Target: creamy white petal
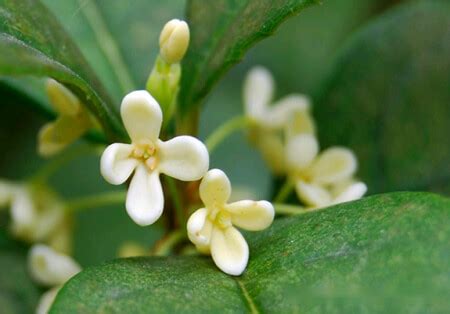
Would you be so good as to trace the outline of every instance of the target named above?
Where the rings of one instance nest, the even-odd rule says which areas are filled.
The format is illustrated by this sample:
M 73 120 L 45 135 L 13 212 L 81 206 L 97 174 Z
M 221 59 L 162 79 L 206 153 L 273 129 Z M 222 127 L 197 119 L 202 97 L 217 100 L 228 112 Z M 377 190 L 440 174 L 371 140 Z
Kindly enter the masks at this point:
M 313 181 L 319 184 L 331 184 L 348 179 L 355 173 L 357 166 L 357 159 L 351 150 L 340 147 L 332 147 L 322 152 L 314 162 L 311 167 L 311 174 Z
M 63 85 L 53 79 L 48 79 L 46 85 L 46 91 L 49 98 L 51 104 L 56 111 L 60 114 L 73 116 L 77 114 L 81 108 L 78 98 L 68 89 Z
M 188 221 L 187 226 L 187 230 L 189 239 L 197 246 L 209 246 L 210 242 L 212 229 L 212 225 L 211 221 L 207 217 L 209 211 L 205 208 L 200 208 L 191 215 Z
M 37 244 L 31 248 L 28 258 L 28 268 L 33 279 L 40 284 L 47 286 L 53 286 L 60 285 L 64 283 L 81 270 L 80 266 L 70 257 L 57 252 L 45 245 Z
M 64 208 L 60 203 L 56 203 L 52 201 L 50 201 L 41 206 L 38 210 L 35 220 L 33 222 L 32 228 L 27 235 L 30 241 L 41 241 L 48 238 L 51 234 L 57 230 L 58 226 L 62 224 L 64 220 Z
M 129 177 L 138 164 L 138 160 L 132 157 L 130 157 L 133 150 L 133 145 L 127 144 L 114 143 L 108 146 L 103 153 L 101 159 L 100 163 L 100 167 L 101 173 L 105 180 L 112 184 L 116 185 L 124 183 Z
M 284 146 L 283 141 L 280 135 L 275 132 L 267 131 L 263 131 L 265 132 L 260 132 L 257 144 L 257 146 L 265 162 L 272 172 L 277 175 L 281 175 L 285 173 L 286 170 L 285 165 L 285 157 Z
M 29 234 L 32 230 L 34 222 L 37 218 L 37 212 L 30 193 L 26 187 L 22 187 L 17 189 L 14 194 L 10 209 L 11 223 L 11 229 L 13 233 L 17 236 L 22 237 Z
M 239 231 L 233 227 L 229 227 L 225 229 L 215 227 L 212 232 L 211 243 L 211 254 L 214 261 L 218 268 L 229 275 L 238 276 L 242 274 L 247 265 L 249 257 L 249 250 L 247 242 Z
M 270 226 L 273 221 L 275 212 L 273 206 L 270 202 L 264 201 L 260 201 L 242 200 L 226 205 L 225 209 L 231 214 L 231 218 L 232 224 L 238 227 L 248 230 L 253 231 L 262 230 Z
M 127 193 L 126 208 L 129 215 L 133 220 L 133 221 L 139 225 L 144 226 L 152 224 L 161 216 L 164 205 L 164 198 L 158 171 L 153 171 L 149 173 L 144 164 L 139 164 L 136 169 L 132 179 Z
M 121 104 L 121 116 L 126 129 L 133 143 L 145 143 L 146 141 L 150 141 L 154 142 L 158 139 L 163 118 L 161 108 L 155 99 L 145 90 L 137 90 L 139 91 L 134 91 L 126 95 Z
M 244 101 L 246 114 L 254 119 L 259 120 L 265 117 L 267 113 L 267 108 L 273 97 L 274 85 L 273 77 L 269 71 L 263 67 L 258 66 L 251 69 L 247 75 L 244 84 Z
M 316 207 L 322 207 L 330 205 L 332 201 L 332 198 L 330 194 L 327 190 L 320 186 L 315 184 L 309 184 L 300 180 L 296 184 L 296 191 L 299 198 L 304 203 L 309 206 Z
M 227 176 L 222 170 L 218 169 L 211 169 L 206 173 L 201 182 L 199 187 L 199 191 L 200 197 L 203 202 L 207 208 L 213 208 L 226 204 L 231 194 L 231 184 Z
M 167 175 L 183 181 L 193 181 L 198 180 L 204 176 L 209 167 L 209 154 L 205 145 L 199 140 L 191 136 L 179 136 L 165 142 L 159 141 L 158 146 L 157 158 L 159 163 L 158 166 L 159 171 Z
M 301 112 L 296 112 L 292 114 L 287 123 L 285 129 L 285 135 L 287 139 L 291 138 L 297 135 L 304 134 L 310 134 L 314 135 L 316 131 L 316 128 L 314 120 L 311 115 L 309 111 L 299 111 Z
M 354 183 L 349 185 L 337 195 L 333 201 L 334 204 L 340 203 L 347 202 L 359 199 L 364 196 L 364 195 L 367 191 L 367 185 L 362 182 L 356 182 Z
M 308 134 L 303 134 L 295 136 L 289 139 L 286 145 L 286 162 L 289 168 L 297 170 L 302 170 L 310 166 L 313 161 L 317 155 L 319 148 L 318 142 L 314 135 Z
M 61 287 L 62 286 L 58 286 L 56 287 L 51 289 L 47 291 L 41 296 L 35 313 L 38 314 L 48 314 L 49 311 Z
M 267 116 L 266 122 L 266 126 L 270 128 L 283 128 L 292 116 L 298 112 L 306 112 L 309 107 L 309 100 L 306 96 L 298 94 L 293 94 L 285 97 L 281 99 L 272 105 L 268 111 Z
M 6 180 L 0 180 L 0 209 L 10 203 L 14 194 L 16 187 L 14 184 Z

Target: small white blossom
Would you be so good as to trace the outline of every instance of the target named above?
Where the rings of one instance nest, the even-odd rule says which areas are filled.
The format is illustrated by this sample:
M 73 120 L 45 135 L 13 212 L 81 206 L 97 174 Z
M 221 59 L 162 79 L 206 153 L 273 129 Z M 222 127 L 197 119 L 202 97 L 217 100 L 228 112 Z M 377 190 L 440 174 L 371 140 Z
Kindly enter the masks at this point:
M 210 253 L 217 267 L 227 274 L 238 276 L 244 271 L 247 265 L 249 256 L 249 249 L 246 241 L 242 235 L 234 226 L 251 231 L 255 231 L 265 229 L 273 222 L 274 216 L 274 209 L 271 203 L 264 201 L 259 201 L 243 200 L 227 204 L 231 194 L 231 184 L 224 172 L 218 169 L 214 169 L 209 171 L 202 180 L 199 189 L 201 199 L 205 206 L 192 214 L 188 221 L 187 228 L 189 238 L 196 246 L 199 251 L 206 254 Z
M 299 94 L 292 94 L 287 96 L 272 104 L 274 89 L 274 81 L 272 76 L 268 70 L 260 66 L 258 66 L 249 71 L 244 84 L 244 94 L 245 114 L 253 121 L 253 126 L 250 130 L 250 139 L 259 150 L 271 170 L 276 174 L 280 175 L 286 172 L 284 151 L 285 141 L 283 131 L 289 136 L 295 133 L 304 132 L 314 133 L 315 129 L 313 121 L 309 114 L 310 102 L 306 96 Z
M 52 288 L 42 295 L 36 310 L 36 314 L 47 314 L 58 292 L 62 285 L 79 272 L 81 271 L 81 267 L 71 257 L 59 253 L 47 246 L 39 244 L 33 246 L 29 252 L 28 261 L 28 268 L 31 276 L 37 283 L 47 287 Z
M 290 174 L 296 182 L 296 191 L 299 198 L 308 206 L 315 208 L 323 207 L 342 202 L 350 201 L 361 198 L 367 190 L 366 184 L 360 182 L 356 182 L 353 178 L 357 168 L 357 159 L 351 150 L 341 147 L 332 147 L 327 149 L 319 154 L 319 146 L 316 138 L 310 134 L 300 134 L 289 139 L 286 148 L 286 157 L 288 166 L 290 170 Z
M 51 190 L 42 185 L 22 184 L 18 184 L 3 180 L 0 183 L 0 207 L 9 206 L 10 210 L 10 229 L 12 234 L 17 238 L 31 243 L 38 242 L 51 242 L 63 251 L 70 251 L 70 232 L 69 219 L 67 215 L 63 204 Z M 65 239 L 60 238 L 64 235 Z M 69 234 L 63 234 L 69 232 Z
M 47 94 L 51 104 L 58 115 L 57 119 L 44 125 L 41 129 L 38 136 L 38 150 L 41 156 L 49 156 L 54 155 L 79 138 L 90 128 L 94 125 L 94 121 L 91 117 L 89 113 L 80 102 L 78 98 L 69 90 L 63 85 L 52 79 L 48 79 L 46 86 Z
M 172 20 L 166 23 L 163 29 L 160 34 L 159 42 L 160 46 L 160 55 L 166 62 L 170 64 L 179 63 L 185 54 L 189 45 L 190 34 L 188 24 L 184 21 L 176 19 L 172 19 Z
M 183 181 L 192 181 L 199 180 L 206 172 L 209 166 L 209 154 L 204 144 L 196 138 L 189 136 L 179 136 L 165 142 L 158 139 L 162 122 L 162 113 L 160 107 L 154 98 L 146 91 L 135 91 L 128 94 L 123 100 L 121 107 L 121 115 L 126 129 L 131 138 L 132 144 L 114 143 L 107 147 L 101 158 L 101 173 L 108 182 L 116 185 L 124 183 L 134 172 L 127 194 L 126 205 L 127 212 L 136 223 L 143 226 L 154 223 L 162 213 L 164 205 L 164 198 L 159 176 L 162 173 Z

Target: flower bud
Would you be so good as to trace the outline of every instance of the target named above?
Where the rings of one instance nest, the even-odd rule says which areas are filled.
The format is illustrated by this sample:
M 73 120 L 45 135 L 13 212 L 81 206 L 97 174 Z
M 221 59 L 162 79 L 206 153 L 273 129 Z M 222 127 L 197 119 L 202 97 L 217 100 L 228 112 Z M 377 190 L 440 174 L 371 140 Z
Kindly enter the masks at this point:
M 185 54 L 187 50 L 189 43 L 189 38 L 190 36 L 188 24 L 184 21 L 176 19 L 173 19 L 166 24 L 161 32 L 159 40 L 160 46 L 160 54 L 165 61 L 170 64 L 179 63 Z

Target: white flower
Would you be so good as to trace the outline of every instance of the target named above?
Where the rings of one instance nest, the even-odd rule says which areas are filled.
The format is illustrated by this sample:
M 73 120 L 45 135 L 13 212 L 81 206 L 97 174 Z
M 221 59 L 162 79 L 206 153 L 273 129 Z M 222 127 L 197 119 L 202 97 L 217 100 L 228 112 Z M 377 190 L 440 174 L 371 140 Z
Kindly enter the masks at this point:
M 310 102 L 306 96 L 299 94 L 293 94 L 286 96 L 275 103 L 271 104 L 274 92 L 274 81 L 272 76 L 268 70 L 260 66 L 257 66 L 250 70 L 246 78 L 244 85 L 244 102 L 246 114 L 261 128 L 274 130 L 279 129 L 283 129 L 294 112 L 305 112 L 309 110 Z
M 57 119 L 53 122 L 45 124 L 41 129 L 38 136 L 38 151 L 43 156 L 50 156 L 59 152 L 80 137 L 90 128 L 95 124 L 90 115 L 74 94 L 63 85 L 52 79 L 48 79 L 46 86 L 47 94 L 51 104 L 58 115 Z
M 274 209 L 271 203 L 264 201 L 258 201 L 244 200 L 227 204 L 231 194 L 231 187 L 230 182 L 224 172 L 218 169 L 213 169 L 208 172 L 201 182 L 199 190 L 201 198 L 205 206 L 193 213 L 188 222 L 187 229 L 189 238 L 196 246 L 199 251 L 206 254 L 211 254 L 216 265 L 224 272 L 231 275 L 239 275 L 245 270 L 249 256 L 249 251 L 247 243 L 242 235 L 233 225 L 247 230 L 254 231 L 265 229 L 271 224 L 274 218 Z
M 31 277 L 39 284 L 53 288 L 42 295 L 36 310 L 36 314 L 47 314 L 58 292 L 62 285 L 79 272 L 81 271 L 81 267 L 71 257 L 59 253 L 47 246 L 39 244 L 33 246 L 29 252 L 28 261 L 28 267 Z
M 70 257 L 59 253 L 45 245 L 37 244 L 31 248 L 28 258 L 28 266 L 30 274 L 35 281 L 44 286 L 51 287 L 63 284 L 69 279 L 81 270 L 80 266 Z
M 319 146 L 315 137 L 310 134 L 300 134 L 289 139 L 286 148 L 286 156 L 287 164 L 290 170 L 290 174 L 296 182 L 296 191 L 298 196 L 305 204 L 314 208 L 323 207 L 342 202 L 350 201 L 361 198 L 368 189 L 364 183 L 354 181 L 353 177 L 357 168 L 357 159 L 351 150 L 341 147 L 331 147 L 319 154 Z
M 315 133 L 315 127 L 309 112 L 310 104 L 309 100 L 306 96 L 299 94 L 292 94 L 287 96 L 272 104 L 274 89 L 274 81 L 269 71 L 261 66 L 258 66 L 249 71 L 244 84 L 244 102 L 246 115 L 253 121 L 253 126 L 250 130 L 250 139 L 259 150 L 270 169 L 276 174 L 280 175 L 286 173 L 284 150 L 285 143 L 283 131 L 289 136 L 302 132 Z
M 189 44 L 190 34 L 188 24 L 184 21 L 176 19 L 172 19 L 171 21 L 167 22 L 161 32 L 159 40 L 160 48 L 160 54 L 165 61 L 170 64 L 179 63 L 185 54 L 187 50 Z
M 0 206 L 10 206 L 10 216 L 11 222 L 10 229 L 13 235 L 18 238 L 30 242 L 45 242 L 52 241 L 54 237 L 59 237 L 58 233 L 63 226 L 66 226 L 67 217 L 63 204 L 51 190 L 42 185 L 18 184 L 2 180 L 0 183 Z
M 199 180 L 206 172 L 209 166 L 209 154 L 204 144 L 194 137 L 188 136 L 179 136 L 165 142 L 158 139 L 162 122 L 162 113 L 157 101 L 146 91 L 135 91 L 130 93 L 123 99 L 121 107 L 121 115 L 125 126 L 132 140 L 131 144 L 114 143 L 107 147 L 101 158 L 101 173 L 108 182 L 116 185 L 124 183 L 134 172 L 127 194 L 126 205 L 127 212 L 136 223 L 143 226 L 151 224 L 157 220 L 162 213 L 164 205 L 164 198 L 159 176 L 162 173 L 183 181 L 190 181 Z

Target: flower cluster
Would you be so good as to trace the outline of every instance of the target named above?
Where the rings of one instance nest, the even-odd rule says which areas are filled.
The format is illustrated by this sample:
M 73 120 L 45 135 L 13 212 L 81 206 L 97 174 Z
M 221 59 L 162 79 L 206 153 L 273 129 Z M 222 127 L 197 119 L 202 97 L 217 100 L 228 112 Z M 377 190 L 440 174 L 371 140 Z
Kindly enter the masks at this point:
M 357 169 L 357 159 L 352 151 L 343 147 L 330 147 L 319 154 L 319 145 L 317 140 L 315 123 L 310 113 L 310 101 L 306 96 L 295 94 L 287 96 L 272 105 L 271 104 L 274 91 L 274 81 L 269 71 L 262 67 L 254 67 L 247 76 L 244 87 L 244 100 L 246 114 L 253 123 L 248 137 L 260 151 L 263 157 L 274 174 L 287 176 L 289 181 L 294 182 L 298 198 L 309 208 L 319 208 L 360 198 L 366 193 L 367 189 L 365 184 L 354 179 L 354 175 Z
M 182 213 L 175 212 L 177 227 L 183 230 L 184 241 L 190 240 L 201 254 L 210 254 L 219 269 L 228 274 L 238 276 L 244 272 L 249 260 L 249 246 L 239 230 L 258 231 L 268 228 L 274 220 L 275 208 L 270 202 L 248 200 L 230 201 L 232 187 L 227 175 L 220 169 L 209 170 L 209 151 L 203 142 L 189 135 L 172 136 L 167 127 L 175 112 L 181 74 L 181 62 L 189 46 L 189 28 L 185 21 L 173 20 L 166 24 L 160 35 L 160 51 L 148 79 L 145 90 L 132 91 L 123 98 L 120 108 L 120 115 L 130 139 L 129 143 L 112 143 L 105 148 L 100 159 L 100 173 L 107 182 L 114 185 L 128 184 L 124 207 L 131 219 L 140 226 L 152 225 L 161 217 L 167 200 L 181 208 Z M 309 98 L 300 94 L 292 94 L 273 103 L 274 81 L 270 73 L 262 67 L 256 67 L 249 72 L 244 84 L 244 100 L 249 139 L 258 149 L 275 175 L 284 176 L 296 191 L 299 199 L 309 209 L 319 208 L 363 197 L 367 189 L 366 185 L 354 178 L 357 167 L 357 159 L 351 150 L 341 147 L 331 147 L 320 152 L 315 123 L 310 112 L 311 107 Z M 0 181 L 0 208 L 9 206 L 10 230 L 13 236 L 34 245 L 29 252 L 29 272 L 36 282 L 51 289 L 42 298 L 37 313 L 46 313 L 61 286 L 82 269 L 69 255 L 71 248 L 71 214 L 68 209 L 75 203 L 64 203 L 41 179 L 17 184 L 6 180 Z M 43 126 L 39 134 L 38 150 L 42 156 L 55 155 L 98 124 L 75 95 L 55 80 L 49 79 L 46 86 L 49 99 L 57 114 L 56 120 Z M 164 195 L 160 174 L 170 177 L 163 181 L 169 188 L 178 188 L 169 185 L 171 178 L 183 181 L 195 181 L 183 190 L 188 203 L 177 204 L 174 195 Z M 128 242 L 119 251 L 119 256 L 149 255 L 150 251 L 136 243 Z M 119 201 L 125 201 L 122 193 Z

